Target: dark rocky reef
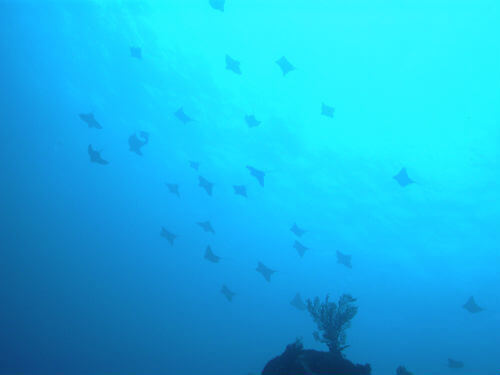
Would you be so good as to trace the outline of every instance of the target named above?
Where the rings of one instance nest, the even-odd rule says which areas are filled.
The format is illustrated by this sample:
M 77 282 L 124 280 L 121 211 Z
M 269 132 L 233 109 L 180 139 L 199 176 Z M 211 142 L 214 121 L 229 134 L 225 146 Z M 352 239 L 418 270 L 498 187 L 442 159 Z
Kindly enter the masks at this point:
M 303 349 L 302 344 L 299 340 L 294 343 L 288 345 L 282 354 L 268 362 L 262 372 L 262 375 L 314 375 L 318 374 L 339 375 L 368 375 L 372 372 L 369 364 L 362 365 L 354 364 L 350 361 L 346 359 L 338 352 L 327 352 Z
M 369 364 L 362 365 L 354 364 L 343 356 L 342 352 L 347 347 L 345 330 L 350 326 L 350 322 L 357 312 L 357 306 L 354 305 L 355 299 L 345 294 L 340 297 L 338 303 L 330 302 L 328 296 L 322 303 L 317 296 L 313 301 L 307 300 L 307 308 L 318 328 L 318 332 L 313 333 L 314 338 L 318 341 L 327 345 L 330 351 L 326 352 L 304 349 L 300 340 L 288 345 L 283 353 L 268 362 L 262 371 L 262 375 L 315 375 L 319 374 L 340 375 L 368 375 L 372 372 Z
M 396 371 L 396 375 L 413 375 L 413 373 L 409 371 L 403 366 L 399 366 Z

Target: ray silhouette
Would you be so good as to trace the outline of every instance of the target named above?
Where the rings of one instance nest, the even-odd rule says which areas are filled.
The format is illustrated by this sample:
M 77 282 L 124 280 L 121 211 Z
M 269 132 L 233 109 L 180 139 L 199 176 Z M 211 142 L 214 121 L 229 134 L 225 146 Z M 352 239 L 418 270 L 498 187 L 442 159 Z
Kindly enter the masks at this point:
M 207 246 L 204 256 L 204 259 L 213 263 L 218 263 L 222 258 L 214 254 L 210 246 Z
M 212 196 L 213 186 L 214 184 L 205 179 L 204 177 L 200 176 L 199 177 L 199 186 L 204 189 L 209 196 Z
M 172 246 L 174 245 L 174 241 L 177 237 L 178 236 L 174 234 L 163 227 L 161 229 L 160 235 L 167 240 L 170 244 Z
M 264 186 L 264 182 L 265 172 L 261 170 L 259 170 L 251 166 L 250 166 L 245 167 L 249 170 L 251 175 L 254 176 L 262 187 Z
M 91 128 L 102 129 L 102 127 L 99 122 L 95 119 L 95 117 L 93 113 L 81 113 L 83 114 L 79 114 L 80 119 L 87 124 L 88 128 Z
M 247 197 L 247 193 L 246 188 L 244 185 L 234 185 L 233 187 L 235 195 L 240 195 L 244 197 Z
M 352 268 L 351 260 L 352 256 L 339 252 L 341 251 L 336 251 L 337 259 L 337 263 L 341 264 L 349 268 Z
M 233 297 L 237 294 L 233 292 L 225 285 L 223 285 L 221 289 L 221 292 L 226 298 L 229 302 L 232 302 L 233 298 Z
M 409 185 L 414 183 L 414 181 L 408 176 L 406 168 L 402 168 L 393 178 L 397 181 L 400 186 L 405 187 Z
M 196 223 L 206 232 L 210 232 L 209 233 L 215 234 L 215 232 L 210 222 L 211 221 L 203 221 L 205 222 L 200 222 Z
M 280 68 L 284 77 L 286 75 L 289 73 L 294 70 L 295 70 L 295 68 L 284 56 L 279 59 L 276 62 Z
M 130 53 L 131 57 L 138 59 L 142 59 L 142 50 L 141 48 L 136 46 L 132 46 L 131 48 L 130 46 Z
M 108 161 L 103 159 L 100 154 L 102 152 L 95 150 L 89 143 L 88 148 L 88 154 L 92 163 L 96 163 L 102 165 L 106 165 L 110 163 Z
M 270 282 L 271 281 L 271 277 L 276 271 L 271 269 L 265 265 L 261 262 L 258 262 L 258 267 L 257 265 L 256 271 L 260 273 L 264 278 L 267 282 Z
M 170 193 L 174 194 L 175 195 L 179 198 L 180 198 L 179 185 L 177 184 L 166 183 L 165 185 L 166 185 Z
M 193 119 L 185 113 L 182 107 L 181 107 L 174 113 L 175 117 L 184 124 L 186 124 L 192 121 L 193 121 Z
M 219 11 L 224 12 L 225 0 L 209 0 L 209 3 L 212 8 Z
M 321 112 L 322 115 L 331 118 L 333 118 L 335 109 L 334 108 L 334 107 L 329 106 L 323 103 L 322 105 Z
M 297 237 L 301 237 L 302 235 L 306 233 L 306 231 L 298 226 L 295 222 L 292 227 L 290 229 Z
M 303 244 L 296 240 L 294 243 L 294 247 L 297 251 L 300 257 L 303 257 L 306 251 L 310 249 L 309 248 L 303 245 Z
M 246 122 L 248 127 L 250 128 L 259 126 L 261 123 L 261 121 L 257 120 L 255 116 L 253 115 L 246 115 L 245 118 L 245 122 Z
M 483 311 L 484 309 L 477 305 L 476 301 L 475 301 L 474 297 L 471 296 L 463 306 L 464 309 L 473 314 L 475 314 Z
M 226 66 L 226 70 L 229 70 L 235 73 L 236 74 L 241 75 L 240 62 L 240 61 L 234 59 L 228 55 L 226 54 L 225 58 Z
M 140 134 L 140 139 L 135 133 L 130 136 L 128 140 L 129 147 L 129 151 L 133 152 L 140 156 L 142 156 L 142 147 L 149 143 L 149 133 L 145 132 L 146 131 L 141 131 Z
M 302 311 L 306 310 L 307 306 L 306 305 L 302 299 L 300 294 L 298 293 L 296 293 L 296 294 L 292 300 L 290 302 L 291 305 L 297 309 Z

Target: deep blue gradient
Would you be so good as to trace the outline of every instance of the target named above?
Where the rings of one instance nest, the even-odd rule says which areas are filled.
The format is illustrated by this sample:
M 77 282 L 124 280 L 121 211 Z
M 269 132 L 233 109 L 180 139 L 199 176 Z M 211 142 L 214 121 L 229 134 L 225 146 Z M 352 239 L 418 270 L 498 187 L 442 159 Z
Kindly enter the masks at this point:
M 356 362 L 371 362 L 374 375 L 393 374 L 400 364 L 418 374 L 499 374 L 500 363 L 500 3 L 495 0 L 226 0 L 224 12 L 211 7 L 208 0 L 145 0 L 17 1 L 0 0 L 0 374 L 115 374 L 242 375 L 259 373 L 266 362 L 299 336 L 307 348 L 327 349 L 311 337 L 315 326 L 306 312 L 295 310 L 289 303 L 298 291 L 304 298 L 349 293 L 358 299 L 359 312 L 348 332 L 346 356 Z M 151 137 L 141 156 L 129 151 L 128 136 L 146 130 Z M 308 231 L 299 239 L 309 249 L 301 259 L 294 248 L 293 222 Z M 86 149 L 91 143 L 110 165 L 91 164 Z M 415 183 L 402 188 L 393 178 L 404 166 Z M 269 284 L 255 269 L 259 260 L 276 271 Z M 104 129 L 89 128 L 77 115 L 92 112 Z M 473 315 L 461 307 L 471 295 L 485 311 Z M 266 171 L 264 188 L 248 173 L 247 165 Z M 275 62 L 284 55 L 296 69 L 284 76 Z M 207 244 L 223 259 L 216 265 L 202 258 Z M 337 263 L 336 250 L 352 255 L 352 270 Z M 212 197 L 197 185 L 199 174 L 214 184 Z M 241 75 L 226 69 L 226 55 L 240 62 Z M 172 247 L 160 234 L 161 226 L 178 235 Z M 174 114 L 181 107 L 194 120 L 183 124 Z M 458 372 L 447 367 L 448 357 L 466 363 Z M 196 222 L 211 221 L 216 234 L 203 232 Z M 229 303 L 220 292 L 224 284 L 237 294 Z M 233 185 L 246 185 L 248 198 L 234 194 Z M 180 199 L 168 191 L 165 183 L 179 184 Z M 335 109 L 333 117 L 320 115 L 323 103 Z M 261 124 L 250 128 L 244 116 L 254 115 Z M 141 47 L 142 59 L 131 57 L 130 47 Z M 198 172 L 189 166 L 189 161 L 201 162 Z

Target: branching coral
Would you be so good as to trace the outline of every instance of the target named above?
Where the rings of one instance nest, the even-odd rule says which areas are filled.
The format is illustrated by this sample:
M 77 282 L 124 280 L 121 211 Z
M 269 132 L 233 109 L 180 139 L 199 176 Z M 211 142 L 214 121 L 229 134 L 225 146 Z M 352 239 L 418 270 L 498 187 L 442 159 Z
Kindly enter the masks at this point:
M 358 307 L 353 304 L 356 300 L 349 295 L 343 294 L 339 299 L 338 304 L 329 301 L 328 295 L 323 303 L 317 296 L 312 302 L 309 298 L 307 301 L 307 308 L 314 320 L 321 334 L 317 331 L 313 333 L 316 340 L 326 344 L 331 352 L 341 353 L 347 347 L 345 330 L 350 327 L 350 322 L 357 312 Z

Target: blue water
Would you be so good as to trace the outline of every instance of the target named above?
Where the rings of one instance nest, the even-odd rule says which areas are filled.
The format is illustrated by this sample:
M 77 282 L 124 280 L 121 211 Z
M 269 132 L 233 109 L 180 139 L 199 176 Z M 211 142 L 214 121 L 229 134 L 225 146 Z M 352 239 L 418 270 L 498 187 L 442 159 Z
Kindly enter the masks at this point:
M 297 292 L 303 299 L 348 293 L 356 297 L 359 311 L 347 333 L 346 357 L 355 362 L 372 364 L 373 374 L 394 374 L 400 364 L 416 374 L 498 374 L 500 370 L 500 199 L 500 3 L 495 0 L 294 0 L 226 0 L 223 12 L 205 0 L 121 1 L 117 0 L 45 1 L 0 1 L 0 173 L 0 374 L 116 374 L 243 375 L 260 373 L 266 362 L 300 336 L 306 348 L 327 349 L 313 339 L 314 323 L 307 313 L 289 305 Z M 143 131 L 150 135 L 141 156 L 129 151 L 128 138 Z M 276 271 L 268 282 L 255 270 L 259 261 Z M 414 183 L 403 187 L 393 178 L 403 167 Z M 484 311 L 472 314 L 462 307 L 471 295 Z M 103 129 L 90 128 L 78 115 L 92 113 Z M 88 144 L 110 164 L 90 163 Z M 284 75 L 276 61 L 283 56 L 296 68 Z M 264 186 L 245 168 L 249 165 L 265 172 Z M 337 250 L 352 257 L 352 269 L 337 262 Z M 203 258 L 207 244 L 221 260 L 214 264 Z M 226 54 L 239 63 L 240 74 L 226 68 Z M 199 175 L 214 184 L 211 197 L 199 184 Z M 160 235 L 162 227 L 178 236 L 172 245 Z M 463 369 L 449 369 L 448 357 L 465 362 Z M 296 239 L 309 249 L 301 258 L 293 247 Z M 203 231 L 197 223 L 209 220 L 216 234 Z M 223 284 L 236 294 L 230 303 L 221 292 Z M 175 114 L 180 108 L 193 120 L 184 124 Z M 294 223 L 307 232 L 299 238 L 289 230 Z M 248 197 L 235 194 L 233 185 L 245 185 Z M 178 184 L 180 198 L 168 190 L 165 183 Z M 322 103 L 334 109 L 333 117 L 322 115 Z M 260 124 L 250 128 L 244 117 L 253 115 Z M 132 56 L 131 47 L 140 48 L 140 58 Z M 200 162 L 198 171 L 190 167 L 190 161 Z

